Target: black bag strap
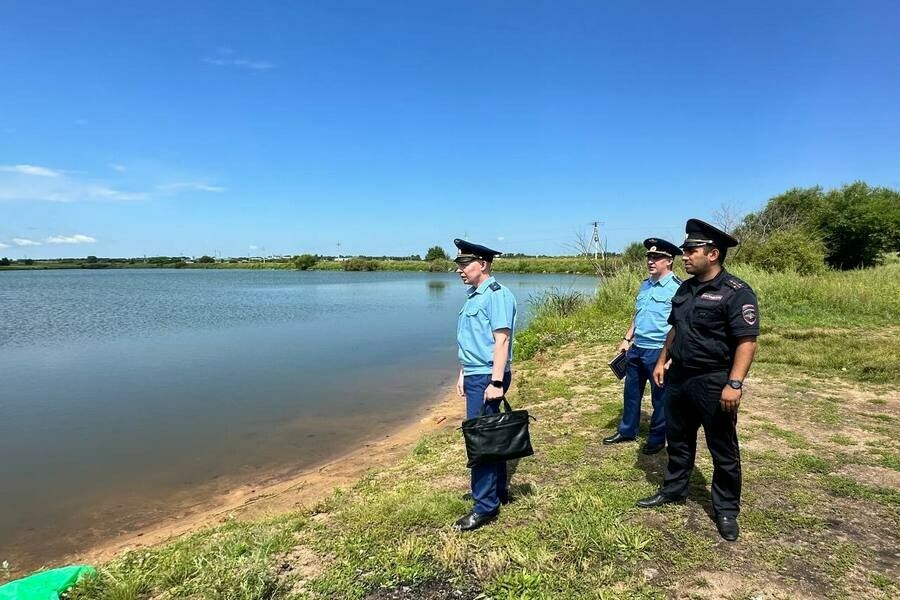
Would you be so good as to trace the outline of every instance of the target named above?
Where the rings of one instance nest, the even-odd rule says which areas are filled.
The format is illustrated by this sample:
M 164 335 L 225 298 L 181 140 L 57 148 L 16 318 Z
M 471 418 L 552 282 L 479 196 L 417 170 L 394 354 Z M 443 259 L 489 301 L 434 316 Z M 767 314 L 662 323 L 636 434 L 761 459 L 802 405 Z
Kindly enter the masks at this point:
M 503 408 L 505 408 L 505 412 L 512 412 L 512 409 L 505 396 L 505 395 L 501 397 Z M 479 412 L 479 416 L 484 416 L 484 414 L 487 403 L 483 401 L 481 408 Z M 502 410 L 499 412 L 503 412 Z

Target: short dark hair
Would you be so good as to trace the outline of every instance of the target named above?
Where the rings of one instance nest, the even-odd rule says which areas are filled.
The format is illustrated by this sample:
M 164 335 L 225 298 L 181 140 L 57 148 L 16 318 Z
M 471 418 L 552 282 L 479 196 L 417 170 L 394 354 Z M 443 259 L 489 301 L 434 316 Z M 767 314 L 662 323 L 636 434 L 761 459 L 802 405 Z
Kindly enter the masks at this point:
M 724 265 L 727 253 L 727 248 L 721 248 L 717 246 L 709 244 L 702 246 L 704 255 L 708 255 L 710 250 L 714 248 L 718 250 L 720 254 L 718 261 L 720 266 Z

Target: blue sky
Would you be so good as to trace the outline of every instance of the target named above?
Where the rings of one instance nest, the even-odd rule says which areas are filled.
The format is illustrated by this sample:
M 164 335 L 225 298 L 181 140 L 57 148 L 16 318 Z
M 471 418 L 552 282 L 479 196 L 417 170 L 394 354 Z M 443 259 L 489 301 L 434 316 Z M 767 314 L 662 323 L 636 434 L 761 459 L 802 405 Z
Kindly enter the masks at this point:
M 710 218 L 724 204 L 742 212 L 758 209 L 768 198 L 794 186 L 837 186 L 857 180 L 900 189 L 900 5 L 896 2 L 433 2 L 171 2 L 135 3 L 95 1 L 44 2 L 8 0 L 0 8 L 0 257 L 296 254 L 414 254 L 461 236 L 510 252 L 565 254 L 596 219 L 611 251 L 651 235 L 680 240 L 686 217 Z

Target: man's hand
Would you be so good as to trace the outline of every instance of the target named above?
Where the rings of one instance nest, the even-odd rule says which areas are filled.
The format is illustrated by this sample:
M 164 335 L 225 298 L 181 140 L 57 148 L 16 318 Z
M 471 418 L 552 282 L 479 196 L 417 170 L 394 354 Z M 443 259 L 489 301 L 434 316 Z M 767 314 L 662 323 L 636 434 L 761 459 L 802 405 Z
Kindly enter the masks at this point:
M 465 397 L 464 384 L 464 376 L 462 370 L 460 370 L 458 378 L 456 385 L 456 389 L 457 393 L 460 397 Z
M 500 399 L 504 396 L 504 392 L 502 387 L 499 388 L 489 384 L 485 390 L 484 397 L 484 401 L 487 402 Z
M 740 402 L 742 394 L 742 390 L 738 389 L 734 389 L 727 385 L 722 390 L 720 403 L 723 411 L 730 412 L 737 412 Z
M 628 351 L 630 347 L 631 343 L 625 340 L 623 340 L 619 347 L 619 353 L 624 353 Z
M 669 363 L 661 364 L 657 362 L 652 374 L 653 381 L 657 387 L 662 388 L 664 385 L 664 380 L 666 372 Z

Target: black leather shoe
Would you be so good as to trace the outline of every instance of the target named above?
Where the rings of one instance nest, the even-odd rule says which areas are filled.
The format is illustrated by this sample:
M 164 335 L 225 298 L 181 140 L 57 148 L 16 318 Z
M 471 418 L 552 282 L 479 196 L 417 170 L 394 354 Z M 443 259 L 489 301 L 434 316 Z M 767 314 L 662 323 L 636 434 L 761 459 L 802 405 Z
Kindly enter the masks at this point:
M 607 445 L 620 443 L 633 441 L 635 438 L 630 438 L 623 436 L 621 433 L 617 432 L 609 437 L 603 438 L 602 442 Z
M 660 442 L 662 443 L 652 445 L 648 444 L 645 445 L 642 450 L 642 453 L 646 455 L 653 455 L 658 453 L 665 448 L 666 445 L 665 442 Z
M 728 541 L 734 541 L 738 539 L 740 532 L 739 526 L 737 521 L 737 517 L 723 516 L 718 516 L 716 519 L 716 525 L 719 533 L 722 538 Z
M 661 493 L 658 492 L 651 496 L 641 499 L 636 502 L 636 506 L 640 508 L 653 508 L 661 506 L 665 504 L 674 503 L 683 503 L 684 499 L 672 498 Z
M 495 519 L 498 514 L 498 511 L 485 514 L 480 514 L 473 511 L 467 515 L 457 520 L 453 526 L 453 529 L 460 531 L 468 531 L 476 529 L 486 524 Z

